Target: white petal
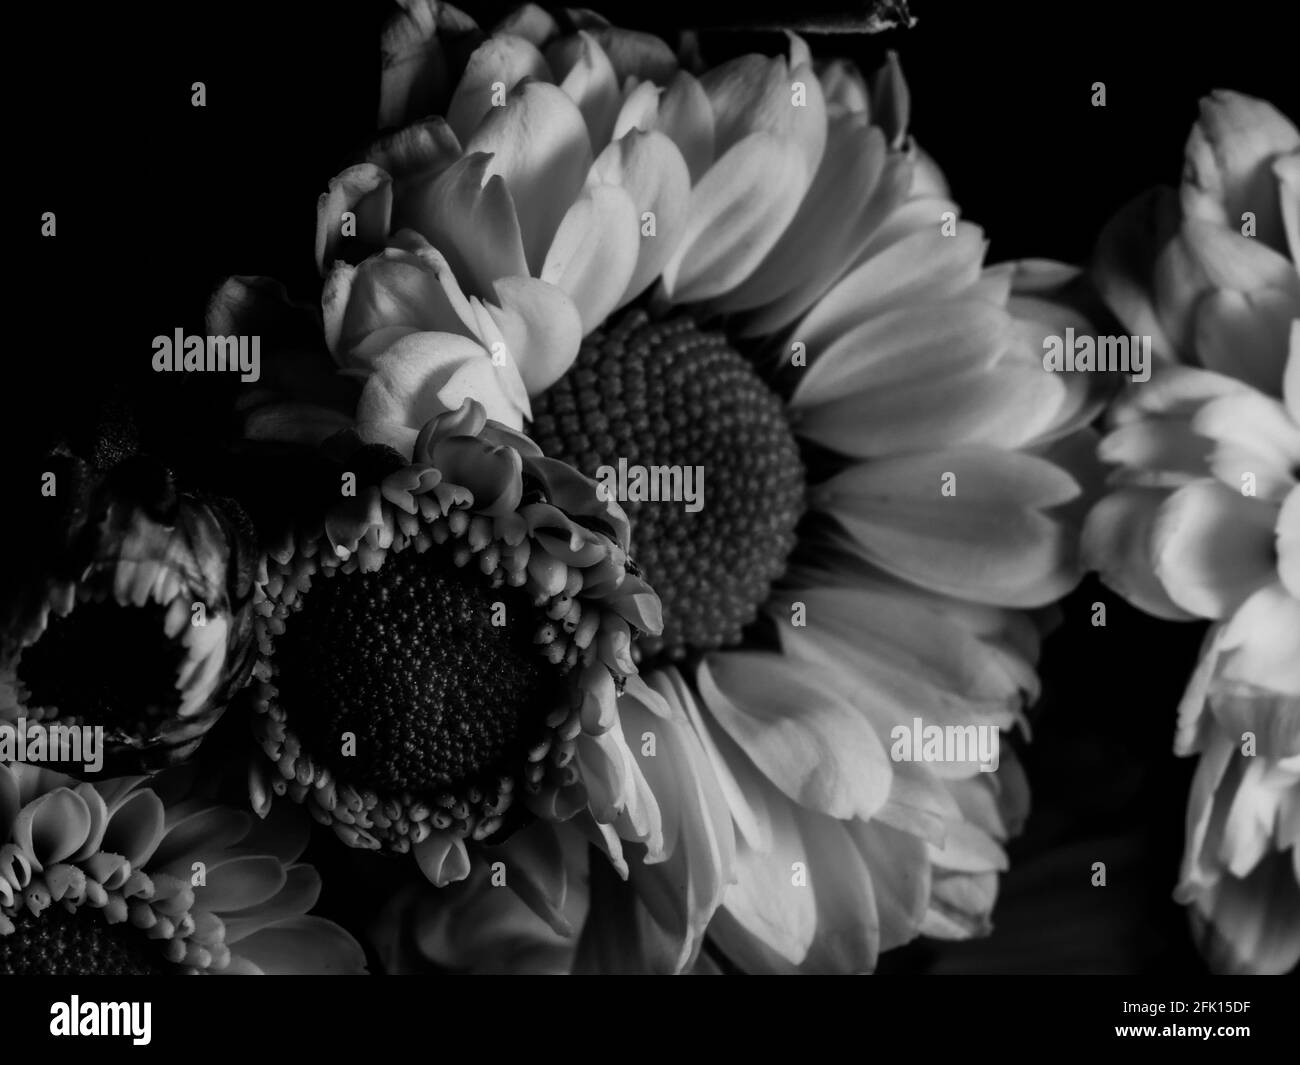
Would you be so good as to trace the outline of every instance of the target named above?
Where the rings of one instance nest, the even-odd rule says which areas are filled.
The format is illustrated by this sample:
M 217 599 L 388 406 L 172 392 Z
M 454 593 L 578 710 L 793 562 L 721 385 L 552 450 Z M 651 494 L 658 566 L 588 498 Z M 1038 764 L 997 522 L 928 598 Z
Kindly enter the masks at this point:
M 620 187 L 600 184 L 588 187 L 565 214 L 544 261 L 540 274 L 541 278 L 568 293 L 578 308 L 584 334 L 597 327 L 618 304 L 636 268 L 640 242 L 637 211 L 630 195 Z
M 545 281 L 521 277 L 502 278 L 494 283 L 496 305 L 489 303 L 485 307 L 500 329 L 504 341 L 518 368 L 529 395 L 537 396 L 562 376 L 572 364 L 579 350 L 583 333 L 581 317 L 572 299 L 559 288 Z
M 869 818 L 888 798 L 892 767 L 882 744 L 867 722 L 813 670 L 772 653 L 726 652 L 710 655 L 697 674 L 701 696 L 713 716 L 763 773 L 791 800 L 832 816 Z
M 648 131 L 656 126 L 660 89 L 651 82 L 640 82 L 627 93 L 621 105 L 611 136 L 613 140 L 621 139 L 633 130 Z
M 1274 160 L 1300 149 L 1300 130 L 1271 104 L 1234 92 L 1217 90 L 1201 100 L 1199 121 L 1193 128 L 1186 147 L 1186 163 L 1180 198 L 1185 212 L 1239 230 L 1244 212 L 1255 214 L 1258 238 L 1281 252 L 1285 247 L 1277 185 L 1272 166 Z
M 709 99 L 715 122 L 715 154 L 723 158 L 728 150 L 754 133 L 770 133 L 802 157 L 807 180 L 811 180 L 820 163 L 827 136 L 826 114 L 820 83 L 805 64 L 791 68 L 784 58 L 770 58 L 750 53 L 707 70 L 700 78 L 700 83 Z
M 1152 556 L 1159 579 L 1173 601 L 1183 608 L 1202 617 L 1223 617 L 1274 576 L 1274 529 L 1277 507 L 1243 495 L 1209 479 L 1181 487 L 1163 504 L 1152 526 Z
M 802 158 L 786 142 L 763 132 L 746 137 L 718 159 L 692 191 L 689 217 L 681 242 L 663 270 L 665 288 L 676 302 L 692 302 L 719 295 L 746 278 L 757 267 L 795 215 L 810 178 Z
M 590 34 L 582 32 L 575 38 L 564 39 L 564 46 L 572 50 L 572 56 L 567 56 L 560 86 L 578 106 L 586 122 L 592 151 L 598 152 L 609 142 L 620 107 L 620 95 L 614 69 L 604 51 Z
M 944 237 L 938 224 L 904 238 L 873 255 L 838 282 L 795 328 L 792 336 L 812 350 L 823 349 L 870 316 L 898 304 L 928 301 L 955 293 L 977 281 L 984 249 L 983 231 L 969 222 L 960 224 L 956 236 Z
M 795 410 L 900 383 L 914 383 L 964 373 L 987 371 L 1004 349 L 1012 321 L 1003 309 L 982 301 L 955 299 L 889 311 L 868 319 L 835 339 L 824 351 L 809 351 L 808 367 L 801 375 L 790 404 Z
M 488 417 L 514 428 L 521 428 L 522 418 L 503 393 L 489 354 L 477 343 L 462 336 L 444 333 L 417 333 L 401 338 L 373 363 L 373 372 L 366 382 L 357 409 L 357 421 L 362 422 L 387 422 L 418 429 L 437 414 L 458 409 L 467 397 L 483 404 Z
M 695 77 L 684 69 L 676 73 L 658 103 L 657 128 L 667 135 L 677 145 L 688 167 L 692 183 L 698 183 L 715 158 L 714 118 L 707 96 Z
M 529 274 L 514 202 L 503 178 L 490 170 L 494 161 L 484 153 L 466 156 L 449 168 L 431 185 L 411 225 L 445 255 L 464 289 L 475 294 L 489 294 L 494 279 Z
M 1097 572 L 1106 584 L 1143 611 L 1168 620 L 1188 620 L 1194 617 L 1171 600 L 1156 575 L 1151 552 L 1151 529 L 1166 493 L 1149 489 L 1134 487 L 1112 493 L 1098 502 L 1088 515 L 1082 536 L 1082 550 L 1086 567 Z
M 639 247 L 635 270 L 620 300 L 620 305 L 636 297 L 657 278 L 680 240 L 685 227 L 690 193 L 690 177 L 681 154 L 671 140 L 657 131 L 646 133 L 632 131 L 605 149 L 593 165 L 591 178 L 601 183 L 625 188 L 632 200 L 638 221 Z M 648 235 L 644 233 L 646 212 L 653 214 L 654 232 Z
M 592 157 L 585 121 L 576 104 L 559 87 L 530 80 L 519 85 L 510 95 L 505 106 L 491 110 L 466 145 L 466 153 L 487 152 L 493 156 L 486 173 L 503 177 L 514 201 L 529 272 L 537 276 L 561 221 L 583 185 Z
M 389 231 L 392 208 L 392 188 L 390 175 L 373 164 L 363 163 L 349 168 L 329 182 L 328 191 L 319 198 L 317 210 L 316 257 L 318 269 L 323 273 L 333 262 L 342 234 L 344 212 L 351 212 L 355 217 L 357 238 L 370 246 L 382 244 Z
M 494 106 L 502 106 L 507 94 L 525 77 L 549 82 L 553 80 L 550 68 L 536 46 L 524 38 L 508 34 L 495 34 L 484 41 L 471 55 L 448 108 L 447 122 L 462 144 L 471 138 L 484 118 Z
M 1077 497 L 1079 486 L 1066 472 L 1035 456 L 974 448 L 880 460 L 853 467 L 829 481 L 818 491 L 817 505 L 839 519 L 870 560 L 895 575 L 924 587 L 974 601 L 1010 606 L 1042 605 L 1057 598 L 1077 582 L 1077 544 L 1069 527 L 1042 511 Z M 943 496 L 944 473 L 954 474 L 955 495 Z

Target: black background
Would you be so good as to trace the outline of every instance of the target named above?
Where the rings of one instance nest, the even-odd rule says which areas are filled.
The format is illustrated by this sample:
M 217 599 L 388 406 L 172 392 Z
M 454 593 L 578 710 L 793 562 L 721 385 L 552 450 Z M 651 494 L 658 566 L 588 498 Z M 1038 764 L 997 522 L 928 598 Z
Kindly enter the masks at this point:
M 197 332 L 209 290 L 228 273 L 274 274 L 305 300 L 319 294 L 313 259 L 316 196 L 372 133 L 378 95 L 377 37 L 384 3 L 239 3 L 192 5 L 22 5 L 7 28 L 11 194 L 0 412 L 4 420 L 4 500 L 36 492 L 27 463 L 51 436 L 79 423 L 105 390 L 127 388 L 152 413 L 151 433 L 170 455 L 215 439 L 225 430 L 218 390 L 149 372 L 152 336 L 181 327 Z M 918 26 L 873 37 L 809 36 L 815 52 L 848 54 L 873 71 L 889 47 L 899 50 L 912 93 L 912 131 L 945 171 L 964 214 L 987 229 L 991 261 L 1030 255 L 1082 261 L 1106 217 L 1152 182 L 1176 183 L 1199 96 L 1220 86 L 1270 98 L 1294 118 L 1300 111 L 1294 32 L 1277 4 L 1000 3 L 917 1 Z M 1193 662 L 1203 627 L 1165 625 L 1139 615 L 1090 583 L 1064 603 L 1064 624 L 1046 645 L 1044 693 L 1028 758 L 1035 811 L 1004 886 L 996 939 L 949 947 L 919 945 L 886 958 L 886 969 L 954 971 L 1195 971 L 1182 913 L 1170 900 L 1182 839 L 1182 814 L 1191 766 L 1169 754 L 1176 701 Z M 770 23 L 790 4 L 744 4 L 743 14 L 714 2 L 605 5 L 612 20 L 672 36 L 675 27 Z M 718 58 L 756 42 L 776 51 L 771 39 L 712 30 L 703 36 L 706 57 Z M 23 528 L 11 516 L 7 558 L 21 565 Z M 508 5 L 465 5 L 486 27 Z M 40 214 L 57 212 L 58 237 L 40 237 Z M 1089 885 L 1094 860 L 1108 865 L 1108 887 Z M 1094 601 L 1107 603 L 1107 628 L 1088 623 Z M 194 81 L 207 85 L 207 108 L 190 106 Z M 798 4 L 802 18 L 837 8 L 816 2 Z M 1090 105 L 1095 81 L 1106 83 L 1107 107 Z

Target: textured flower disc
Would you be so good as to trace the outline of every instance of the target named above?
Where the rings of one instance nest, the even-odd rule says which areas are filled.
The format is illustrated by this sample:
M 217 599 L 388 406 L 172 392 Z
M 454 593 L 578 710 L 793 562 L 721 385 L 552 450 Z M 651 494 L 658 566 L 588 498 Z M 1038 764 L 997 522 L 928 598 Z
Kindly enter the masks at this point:
M 632 522 L 633 555 L 663 602 L 663 637 L 642 639 L 640 649 L 649 656 L 673 658 L 737 643 L 784 570 L 804 507 L 804 472 L 798 447 L 786 419 L 781 399 L 721 334 L 701 331 L 687 315 L 653 322 L 643 310 L 632 310 L 610 328 L 590 334 L 570 372 L 534 402 L 531 434 L 545 452 L 596 478 L 600 467 L 658 467 L 702 468 L 702 506 L 693 513 L 680 501 L 620 499 Z
M 86 908 L 70 914 L 60 906 L 52 906 L 36 916 L 21 911 L 14 919 L 15 929 L 10 935 L 0 937 L 0 976 L 19 975 L 164 975 L 179 971 L 161 956 L 156 943 L 147 939 L 144 933 L 128 923 L 108 925 L 98 911 Z
M 439 483 L 437 471 L 425 466 L 397 470 L 385 479 L 386 502 L 361 505 L 353 514 L 382 515 L 383 547 L 367 539 L 337 550 L 328 534 L 305 535 L 268 561 L 268 575 L 257 606 L 259 658 L 253 695 L 256 737 L 271 765 L 266 783 L 255 787 L 254 805 L 269 801 L 269 791 L 308 804 L 312 815 L 352 846 L 406 853 L 435 834 L 482 840 L 510 827 L 525 813 L 516 799 L 574 785 L 576 741 L 592 708 L 590 678 L 603 676 L 613 692 L 619 683 L 615 666 L 627 655 L 615 635 L 629 627 L 598 598 L 625 561 L 590 540 L 557 539 L 589 568 L 566 565 L 526 535 L 527 521 L 517 513 L 472 514 L 455 501 L 461 490 Z M 544 523 L 560 513 L 532 487 L 522 497 L 541 509 L 533 518 Z M 386 501 L 402 494 L 401 485 L 418 487 L 401 508 Z M 336 530 L 351 521 L 343 508 L 325 523 Z M 427 476 L 443 495 L 427 494 L 417 484 Z
M 528 621 L 535 613 L 524 595 L 513 588 L 490 589 L 481 573 L 456 568 L 448 552 L 440 548 L 420 554 L 408 550 L 393 555 L 375 572 L 338 573 L 314 587 L 275 645 L 279 701 L 306 745 L 340 777 L 378 789 L 424 792 L 453 788 L 514 770 L 545 733 L 545 719 L 564 694 L 561 675 L 538 653 Z M 350 731 L 356 738 L 356 756 L 343 758 L 343 736 Z M 493 624 L 494 613 L 504 624 Z

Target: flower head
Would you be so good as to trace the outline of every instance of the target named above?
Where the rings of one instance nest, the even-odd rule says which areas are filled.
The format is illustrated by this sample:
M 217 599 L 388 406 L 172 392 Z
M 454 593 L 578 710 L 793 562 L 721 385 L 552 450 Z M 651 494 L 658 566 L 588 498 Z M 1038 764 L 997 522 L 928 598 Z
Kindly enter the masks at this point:
M 344 482 L 356 487 L 274 544 L 256 602 L 258 655 L 253 693 L 258 745 L 252 777 L 253 806 L 263 812 L 277 794 L 306 805 L 351 846 L 413 854 L 428 879 L 441 886 L 469 875 L 471 846 L 507 835 L 530 816 L 562 821 L 587 810 L 617 851 L 620 838 L 661 850 L 661 814 L 618 729 L 618 696 L 636 670 L 630 649 L 637 634 L 660 630 L 659 601 L 628 556 L 628 522 L 617 504 L 598 499 L 593 483 L 560 462 L 545 458 L 526 437 L 486 418 L 483 406 L 467 398 L 458 410 L 437 416 L 420 431 L 411 464 L 391 450 L 346 438 L 333 442 Z
M 84 784 L 54 772 L 20 763 L 0 766 L 0 974 L 109 975 L 187 973 L 259 974 L 296 973 L 361 973 L 365 958 L 354 939 L 332 922 L 309 914 L 320 891 L 320 878 L 311 866 L 295 862 L 308 840 L 306 819 L 277 817 L 259 824 L 245 813 L 184 794 L 182 777 L 165 774 L 150 781 L 135 776 Z
M 1300 131 L 1271 105 L 1238 94 L 1219 92 L 1206 99 L 1188 142 L 1181 194 L 1152 193 L 1123 210 L 1101 237 L 1096 272 L 1099 286 L 1128 327 L 1150 333 L 1165 362 L 1146 385 L 1134 386 L 1114 404 L 1099 456 L 1114 466 L 1113 489 L 1089 516 L 1084 548 L 1104 579 L 1138 606 L 1163 618 L 1212 620 L 1200 662 L 1180 706 L 1177 751 L 1201 754 L 1189 807 L 1187 849 L 1177 896 L 1191 906 L 1208 956 L 1217 969 L 1284 972 L 1300 958 L 1300 719 L 1300 270 Z

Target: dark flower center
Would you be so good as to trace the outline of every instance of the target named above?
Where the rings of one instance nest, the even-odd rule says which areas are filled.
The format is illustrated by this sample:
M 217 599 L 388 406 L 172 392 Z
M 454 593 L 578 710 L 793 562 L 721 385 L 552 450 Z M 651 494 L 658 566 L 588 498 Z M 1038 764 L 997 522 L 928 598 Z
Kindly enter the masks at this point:
M 55 904 L 36 917 L 23 909 L 13 919 L 16 928 L 9 936 L 0 936 L 0 975 L 161 975 L 177 971 L 162 956 L 157 944 L 146 940 L 131 924 L 108 925 L 99 911 L 84 906 L 74 914 Z
M 389 555 L 377 571 L 320 575 L 276 642 L 277 699 L 313 757 L 325 763 L 342 779 L 388 791 L 431 792 L 472 782 L 487 775 L 512 774 L 525 760 L 525 747 L 537 742 L 564 686 L 564 677 L 540 655 L 532 640 L 534 611 L 525 595 L 512 587 L 489 588 L 480 572 L 455 568 L 445 552 L 436 548 L 420 553 L 410 549 Z M 346 733 L 356 738 L 349 750 Z
M 179 668 L 187 653 L 181 643 L 166 636 L 164 625 L 167 609 L 159 604 L 123 605 L 110 599 L 80 602 L 65 616 L 50 615 L 46 629 L 35 643 L 24 649 L 16 673 L 29 692 L 27 702 L 32 706 L 57 708 L 59 719 L 76 719 L 135 737 L 152 736 L 153 726 L 176 710 L 182 698 L 176 687 Z
M 632 310 L 618 322 L 589 336 L 569 372 L 533 404 L 532 436 L 547 455 L 561 459 L 614 488 L 631 521 L 633 556 L 663 601 L 664 631 L 660 638 L 642 638 L 642 653 L 674 658 L 737 643 L 784 569 L 804 507 L 804 470 L 780 398 L 723 335 L 701 331 L 687 315 L 653 322 L 643 310 Z

